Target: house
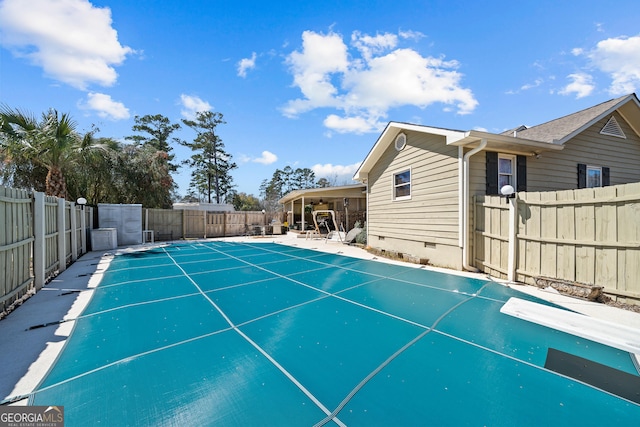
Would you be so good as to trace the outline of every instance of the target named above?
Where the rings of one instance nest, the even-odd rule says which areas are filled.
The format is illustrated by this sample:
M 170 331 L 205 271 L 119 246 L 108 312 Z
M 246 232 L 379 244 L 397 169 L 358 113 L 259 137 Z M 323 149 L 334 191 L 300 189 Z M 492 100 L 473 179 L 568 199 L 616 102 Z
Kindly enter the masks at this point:
M 456 269 L 474 269 L 470 262 L 471 217 L 473 213 L 472 196 L 498 194 L 503 186 L 510 185 L 517 191 L 551 191 L 622 184 L 640 181 L 640 103 L 636 94 L 630 94 L 530 128 L 523 126 L 498 134 L 474 130 L 462 131 L 404 123 L 390 122 L 379 137 L 355 174 L 354 179 L 367 185 L 367 219 L 368 245 L 377 249 L 428 259 L 431 264 Z

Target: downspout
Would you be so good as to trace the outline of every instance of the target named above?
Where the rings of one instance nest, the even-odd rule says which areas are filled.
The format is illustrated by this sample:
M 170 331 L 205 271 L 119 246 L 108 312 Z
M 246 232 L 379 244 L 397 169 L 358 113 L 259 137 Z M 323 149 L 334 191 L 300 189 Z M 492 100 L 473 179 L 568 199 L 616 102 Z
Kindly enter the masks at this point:
M 463 261 L 462 265 L 465 270 L 473 271 L 477 271 L 479 270 L 469 264 L 469 188 L 470 184 L 469 173 L 469 165 L 470 157 L 483 150 L 487 144 L 487 140 L 483 138 L 480 143 L 479 146 L 466 153 L 463 157 L 463 175 L 462 179 L 463 183 L 463 198 L 462 203 L 463 229 L 463 245 L 462 247 Z
M 365 204 L 365 222 L 361 225 L 365 226 L 366 230 L 366 246 L 370 246 L 369 232 L 370 228 L 369 223 L 368 225 L 369 219 L 369 212 L 370 214 L 369 205 L 369 197 L 370 199 L 369 189 L 368 174 L 367 177 L 364 181 L 365 185 L 366 185 L 365 189 L 366 193 Z

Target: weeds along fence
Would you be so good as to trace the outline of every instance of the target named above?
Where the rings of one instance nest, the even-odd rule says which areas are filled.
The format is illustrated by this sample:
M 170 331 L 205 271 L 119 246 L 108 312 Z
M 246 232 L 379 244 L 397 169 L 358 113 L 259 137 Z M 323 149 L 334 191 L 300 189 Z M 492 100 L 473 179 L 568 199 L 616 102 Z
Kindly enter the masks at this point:
M 640 300 L 640 182 L 622 185 L 598 188 L 547 192 L 528 192 L 518 193 L 514 210 L 510 212 L 510 204 L 498 196 L 477 196 L 475 205 L 474 262 L 476 267 L 494 276 L 506 278 L 511 268 L 513 277 L 517 281 L 533 284 L 537 278 L 547 278 L 602 287 L 604 292 L 617 296 L 617 300 Z M 511 267 L 509 265 L 509 251 L 510 239 L 515 239 L 512 243 Z M 509 236 L 509 223 L 512 219 L 516 225 L 512 229 L 513 236 Z
M 0 186 L 0 313 L 4 313 L 18 300 L 27 294 L 40 290 L 51 277 L 65 270 L 67 266 L 87 251 L 87 235 L 93 224 L 92 207 L 84 208 L 64 199 L 44 195 L 44 193 L 13 189 Z

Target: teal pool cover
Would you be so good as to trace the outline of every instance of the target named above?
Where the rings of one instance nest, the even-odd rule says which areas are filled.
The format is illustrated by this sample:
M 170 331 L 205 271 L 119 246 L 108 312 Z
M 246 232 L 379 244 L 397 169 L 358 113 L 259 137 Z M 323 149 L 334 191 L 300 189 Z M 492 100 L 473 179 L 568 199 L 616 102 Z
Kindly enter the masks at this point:
M 33 405 L 64 405 L 66 426 L 95 426 L 312 425 L 389 426 L 438 425 L 639 425 L 640 403 L 632 394 L 622 395 L 605 384 L 592 381 L 588 372 L 583 376 L 565 373 L 557 365 L 589 366 L 589 372 L 605 372 L 606 381 L 638 385 L 639 374 L 629 353 L 500 313 L 500 307 L 511 297 L 536 300 L 497 283 L 417 268 L 341 256 L 272 243 L 239 243 L 210 241 L 178 244 L 115 256 L 52 369 L 29 399 Z

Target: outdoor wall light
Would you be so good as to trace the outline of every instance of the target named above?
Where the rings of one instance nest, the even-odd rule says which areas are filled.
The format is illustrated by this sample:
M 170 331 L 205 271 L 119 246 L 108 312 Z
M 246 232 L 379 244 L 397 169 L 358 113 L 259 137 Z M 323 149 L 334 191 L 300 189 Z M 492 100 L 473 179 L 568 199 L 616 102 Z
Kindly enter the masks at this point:
M 505 185 L 500 189 L 500 193 L 505 197 L 505 200 L 508 204 L 508 199 L 516 197 L 515 196 L 515 190 L 513 186 L 509 185 Z
M 84 207 L 87 203 L 87 202 L 86 198 L 82 197 L 81 197 L 77 199 L 76 203 L 81 206 L 81 207 L 84 211 Z

